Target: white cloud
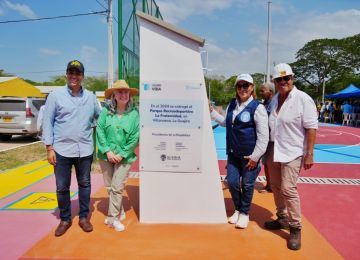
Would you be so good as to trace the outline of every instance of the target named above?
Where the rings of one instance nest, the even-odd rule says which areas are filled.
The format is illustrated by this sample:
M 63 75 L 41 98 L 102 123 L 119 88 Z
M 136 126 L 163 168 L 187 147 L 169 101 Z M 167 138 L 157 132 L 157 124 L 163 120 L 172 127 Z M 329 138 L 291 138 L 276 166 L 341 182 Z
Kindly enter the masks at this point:
M 273 26 L 272 34 L 273 60 L 290 62 L 294 61 L 296 52 L 308 42 L 315 39 L 332 38 L 336 38 L 338 39 L 354 35 L 359 33 L 360 23 L 360 10 L 350 9 L 352 10 L 343 10 L 332 13 L 316 14 L 313 13 L 309 14 L 303 14 L 293 17 L 280 27 L 275 24 Z
M 360 10 L 343 10 L 332 13 L 314 14 L 300 14 L 297 16 L 290 16 L 287 20 L 282 18 L 282 24 L 272 24 L 271 51 L 271 61 L 276 63 L 285 62 L 292 63 L 295 59 L 296 52 L 308 42 L 315 39 L 334 38 L 338 39 L 355 35 L 359 33 L 360 23 Z M 209 44 L 207 48 L 209 51 L 209 68 L 215 68 L 211 74 L 229 76 L 241 73 L 254 73 L 256 72 L 265 73 L 266 67 L 266 28 L 261 32 L 257 32 L 253 39 L 254 45 L 249 49 L 222 48 L 214 40 L 207 41 Z
M 175 24 L 185 19 L 189 16 L 196 15 L 211 15 L 214 11 L 219 10 L 223 10 L 230 7 L 235 3 L 243 2 L 247 0 L 205 0 L 201 1 L 187 0 L 175 0 L 171 1 L 167 0 L 158 0 L 157 3 L 161 8 L 160 9 L 161 12 L 165 21 Z
M 81 59 L 85 61 L 86 62 L 92 62 L 94 57 L 97 55 L 98 51 L 95 47 L 88 46 L 84 45 L 81 49 Z
M 37 18 L 36 14 L 33 12 L 29 6 L 22 4 L 14 4 L 7 0 L 4 1 L 5 6 L 17 12 L 21 15 L 27 18 L 32 19 Z
M 61 54 L 60 51 L 47 48 L 40 48 L 39 51 L 42 54 L 48 56 L 56 56 Z
M 209 68 L 213 70 L 210 73 L 210 75 L 222 75 L 228 77 L 242 73 L 247 73 L 264 72 L 266 59 L 262 50 L 256 47 L 254 47 L 244 50 L 240 50 L 233 48 L 229 48 L 225 49 L 210 42 L 207 48 L 209 52 Z

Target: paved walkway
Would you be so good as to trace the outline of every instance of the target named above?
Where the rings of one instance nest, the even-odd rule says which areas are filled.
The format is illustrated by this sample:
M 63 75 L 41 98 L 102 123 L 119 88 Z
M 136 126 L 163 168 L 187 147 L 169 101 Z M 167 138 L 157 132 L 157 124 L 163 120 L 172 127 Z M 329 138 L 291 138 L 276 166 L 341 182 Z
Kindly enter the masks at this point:
M 270 232 L 262 228 L 264 220 L 274 217 L 274 203 L 271 194 L 262 194 L 255 192 L 251 213 L 249 227 L 244 230 L 235 229 L 231 224 L 204 225 L 160 225 L 140 224 L 139 219 L 139 191 L 137 178 L 131 178 L 126 188 L 125 206 L 127 218 L 124 222 L 127 230 L 121 233 L 116 232 L 103 224 L 108 201 L 101 174 L 97 173 L 92 174 L 92 220 L 95 230 L 91 233 L 83 233 L 77 223 L 76 216 L 72 227 L 64 236 L 57 238 L 52 235 L 59 221 L 56 203 L 51 195 L 55 189 L 55 180 L 50 166 L 44 161 L 37 162 L 0 174 L 0 232 L 2 237 L 0 244 L 2 259 L 47 259 L 51 258 L 62 259 L 132 259 L 136 258 L 155 259 L 190 259 L 194 258 L 223 259 L 255 258 L 274 259 L 290 258 L 301 259 L 358 259 L 357 247 L 360 241 L 360 212 L 356 207 L 360 202 L 360 185 L 355 181 L 360 179 L 360 166 L 358 149 L 360 142 L 360 128 L 321 126 L 317 142 L 320 149 L 332 151 L 339 146 L 343 147 L 339 156 L 343 159 L 327 163 L 325 154 L 311 170 L 301 172 L 302 177 L 310 181 L 300 183 L 298 187 L 302 201 L 302 209 L 304 224 L 302 250 L 295 252 L 286 249 L 287 231 Z M 233 209 L 228 190 L 224 189 L 224 198 L 228 215 L 232 215 Z M 317 183 L 310 180 L 352 179 L 354 183 Z M 75 217 L 78 211 L 78 200 L 76 192 L 72 200 L 72 212 Z M 219 164 L 221 174 L 226 174 L 224 161 L 220 159 Z M 77 192 L 75 177 L 72 181 L 71 191 Z M 136 163 L 132 168 L 135 177 L 139 167 Z M 265 180 L 262 171 L 259 181 Z M 256 188 L 260 188 L 263 184 L 259 182 Z

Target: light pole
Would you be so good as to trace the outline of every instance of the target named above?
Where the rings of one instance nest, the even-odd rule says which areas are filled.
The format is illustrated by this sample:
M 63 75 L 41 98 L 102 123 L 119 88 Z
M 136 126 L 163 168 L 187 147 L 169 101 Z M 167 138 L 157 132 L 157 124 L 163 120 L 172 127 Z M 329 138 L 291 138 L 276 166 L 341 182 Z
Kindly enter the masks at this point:
M 206 77 L 207 75 L 207 73 L 214 70 L 215 69 L 212 69 L 208 68 L 208 58 L 209 58 L 208 54 L 208 50 L 203 49 L 199 52 L 201 53 L 205 53 L 205 67 L 203 67 L 203 70 Z M 210 102 L 211 100 L 211 82 L 209 79 L 208 88 L 208 98 Z M 210 44 L 204 44 L 204 46 L 208 46 Z
M 109 89 L 112 85 L 114 81 L 114 75 L 113 56 L 113 40 L 112 21 L 113 17 L 112 16 L 112 0 L 108 0 L 108 14 L 107 18 L 108 28 L 108 87 Z
M 270 47 L 271 29 L 271 1 L 269 1 L 268 4 L 268 25 L 267 42 L 267 58 L 266 73 L 267 71 L 266 78 L 266 83 L 270 83 L 270 49 L 271 51 Z
M 324 78 L 322 86 L 322 103 L 324 104 L 325 89 L 325 78 Z

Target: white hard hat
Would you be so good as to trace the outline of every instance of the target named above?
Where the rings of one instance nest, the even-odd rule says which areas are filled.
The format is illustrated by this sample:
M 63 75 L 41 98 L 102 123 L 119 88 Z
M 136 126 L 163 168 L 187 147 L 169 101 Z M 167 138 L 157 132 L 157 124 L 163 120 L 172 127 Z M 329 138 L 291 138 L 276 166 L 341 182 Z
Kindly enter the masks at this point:
M 235 83 L 235 85 L 240 81 L 242 80 L 247 82 L 253 84 L 253 79 L 250 74 L 241 74 L 237 76 Z
M 294 75 L 294 74 L 291 68 L 288 64 L 284 63 L 280 63 L 275 66 L 273 72 L 273 79 L 290 75 Z

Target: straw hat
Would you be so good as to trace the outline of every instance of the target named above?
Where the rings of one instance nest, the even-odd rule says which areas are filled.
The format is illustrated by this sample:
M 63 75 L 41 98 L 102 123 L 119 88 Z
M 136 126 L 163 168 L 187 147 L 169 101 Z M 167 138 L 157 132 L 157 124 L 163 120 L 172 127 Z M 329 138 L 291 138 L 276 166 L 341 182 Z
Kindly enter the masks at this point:
M 138 89 L 134 88 L 130 88 L 128 84 L 127 84 L 125 80 L 117 80 L 112 86 L 105 91 L 105 98 L 108 99 L 110 98 L 114 91 L 119 90 L 129 90 L 131 96 L 135 95 L 138 93 Z

